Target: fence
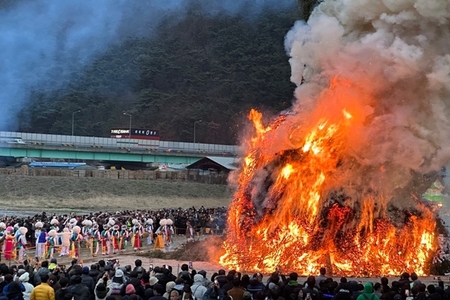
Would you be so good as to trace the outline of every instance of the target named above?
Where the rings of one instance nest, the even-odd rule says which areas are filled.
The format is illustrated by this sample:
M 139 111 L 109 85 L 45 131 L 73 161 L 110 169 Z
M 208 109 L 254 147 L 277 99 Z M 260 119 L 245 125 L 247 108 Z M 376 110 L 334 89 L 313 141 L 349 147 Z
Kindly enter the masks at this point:
M 200 174 L 194 171 L 157 171 L 143 170 L 80 170 L 41 168 L 31 168 L 27 166 L 23 166 L 20 168 L 0 168 L 0 175 L 42 176 L 71 177 L 84 177 L 101 178 L 135 180 L 158 180 L 160 179 L 184 181 L 190 181 L 208 184 L 227 184 L 227 178 L 228 174 Z

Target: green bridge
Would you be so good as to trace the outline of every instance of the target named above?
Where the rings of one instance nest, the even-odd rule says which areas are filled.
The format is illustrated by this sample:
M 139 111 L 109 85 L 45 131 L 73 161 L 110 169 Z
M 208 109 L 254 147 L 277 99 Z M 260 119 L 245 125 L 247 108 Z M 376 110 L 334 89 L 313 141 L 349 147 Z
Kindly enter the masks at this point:
M 95 148 L 61 147 L 41 145 L 34 145 L 28 144 L 24 145 L 18 144 L 0 144 L 0 156 L 20 158 L 58 159 L 67 160 L 92 161 L 114 161 L 142 163 L 185 164 L 192 164 L 208 154 L 202 153 L 198 153 L 192 152 L 188 153 L 181 151 L 160 152 L 153 150 L 144 149 L 140 150 L 133 149 L 101 148 Z

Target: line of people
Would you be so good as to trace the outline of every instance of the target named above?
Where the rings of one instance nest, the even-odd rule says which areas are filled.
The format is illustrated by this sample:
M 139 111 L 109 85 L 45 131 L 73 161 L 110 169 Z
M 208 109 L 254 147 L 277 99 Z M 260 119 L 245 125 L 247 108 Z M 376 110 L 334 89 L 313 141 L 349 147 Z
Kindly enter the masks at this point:
M 25 251 L 35 249 L 34 256 L 38 259 L 50 259 L 55 256 L 68 256 L 72 258 L 80 257 L 80 247 L 88 247 L 91 256 L 114 254 L 131 248 L 136 251 L 141 249 L 144 244 L 152 245 L 156 248 L 162 248 L 169 247 L 173 242 L 175 232 L 180 233 L 184 231 L 188 242 L 194 240 L 196 229 L 207 218 L 211 223 L 215 218 L 224 222 L 225 208 L 197 209 L 193 207 L 187 210 L 179 209 L 173 209 L 153 211 L 144 210 L 126 211 L 111 213 L 100 212 L 87 215 L 58 215 L 49 216 L 44 212 L 31 218 L 4 217 L 0 225 L 0 249 L 5 259 L 22 262 L 26 254 L 31 255 Z M 185 224 L 180 224 L 181 220 Z M 207 226 L 215 226 L 211 224 Z

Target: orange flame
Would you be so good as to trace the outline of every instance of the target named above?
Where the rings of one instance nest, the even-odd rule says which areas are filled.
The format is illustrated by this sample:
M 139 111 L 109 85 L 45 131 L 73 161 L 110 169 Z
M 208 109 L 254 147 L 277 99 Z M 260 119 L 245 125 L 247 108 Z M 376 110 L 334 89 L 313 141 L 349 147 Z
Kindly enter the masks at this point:
M 255 131 L 238 177 L 239 187 L 229 208 L 227 237 L 224 243 L 225 254 L 219 259 L 221 265 L 239 270 L 273 272 L 278 266 L 287 271 L 294 271 L 304 274 L 317 273 L 321 267 L 326 266 L 335 274 L 348 275 L 397 275 L 404 271 L 414 271 L 420 275 L 426 274 L 431 257 L 437 246 L 435 231 L 436 224 L 434 214 L 419 202 L 417 209 L 421 214 L 410 214 L 403 220 L 392 220 L 387 213 L 387 200 L 377 193 L 361 196 L 359 209 L 346 204 L 346 200 L 330 202 L 327 198 L 332 188 L 334 178 L 339 175 L 336 171 L 346 147 L 345 137 L 352 127 L 352 122 L 359 120 L 358 109 L 352 106 L 351 110 L 345 107 L 339 108 L 341 113 L 330 118 L 321 117 L 305 132 L 298 147 L 274 154 L 266 149 L 269 145 L 267 135 L 278 127 L 274 125 L 265 127 L 262 122 L 262 114 L 252 109 L 248 117 L 253 121 Z M 346 88 L 351 84 L 347 81 L 335 78 L 332 82 L 332 89 L 342 83 Z

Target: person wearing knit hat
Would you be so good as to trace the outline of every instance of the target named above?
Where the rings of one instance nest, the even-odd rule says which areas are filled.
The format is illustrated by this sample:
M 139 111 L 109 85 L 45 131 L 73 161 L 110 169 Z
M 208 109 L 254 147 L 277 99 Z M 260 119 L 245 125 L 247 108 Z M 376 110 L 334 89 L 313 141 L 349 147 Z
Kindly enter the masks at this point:
M 125 296 L 121 299 L 128 299 L 129 296 L 135 294 L 136 292 L 135 287 L 131 283 L 127 285 L 125 289 Z
M 170 297 L 170 291 L 175 288 L 173 287 L 177 284 L 173 281 L 170 281 L 166 283 L 166 291 L 163 296 L 164 298 L 169 299 Z
M 25 300 L 30 298 L 31 293 L 34 288 L 34 286 L 30 283 L 29 282 L 30 277 L 28 272 L 24 272 L 24 273 L 20 275 L 19 280 L 21 282 L 25 289 L 25 291 L 23 291 L 23 297 Z
M 150 286 L 154 286 L 159 281 L 157 277 L 153 276 L 151 276 L 149 280 Z

